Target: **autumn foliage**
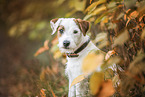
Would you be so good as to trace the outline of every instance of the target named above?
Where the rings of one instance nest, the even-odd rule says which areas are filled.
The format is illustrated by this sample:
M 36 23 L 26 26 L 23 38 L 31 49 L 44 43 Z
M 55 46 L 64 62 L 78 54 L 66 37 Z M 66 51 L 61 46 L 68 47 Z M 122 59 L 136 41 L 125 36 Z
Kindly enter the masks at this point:
M 48 0 L 48 2 L 45 0 L 36 0 L 36 2 L 33 0 L 12 0 L 4 1 L 6 0 L 1 0 L 0 5 L 0 26 L 1 24 L 0 31 L 2 32 L 1 36 L 7 34 L 10 38 L 0 38 L 4 42 L 0 42 L 3 48 L 7 44 L 8 46 L 0 51 L 2 57 L 2 67 L 10 64 L 13 68 L 0 69 L 1 71 L 5 70 L 4 74 L 9 73 L 9 76 L 0 77 L 0 96 L 6 96 L 23 97 L 27 96 L 32 97 L 67 97 L 67 93 L 69 88 L 67 78 L 64 73 L 65 66 L 66 60 L 66 56 L 60 52 L 57 46 L 58 42 L 56 35 L 51 36 L 51 31 L 50 27 L 49 22 L 52 18 L 56 18 L 63 17 L 67 18 L 71 17 L 78 18 L 89 21 L 91 25 L 88 35 L 90 36 L 91 40 L 101 51 L 96 52 L 92 52 L 88 55 L 83 63 L 82 69 L 84 73 L 76 78 L 72 83 L 71 86 L 85 79 L 89 72 L 90 73 L 89 78 L 89 85 L 90 93 L 95 97 L 106 97 L 110 96 L 115 97 L 145 97 L 145 29 L 145 0 Z M 26 58 L 29 58 L 30 56 L 34 58 L 34 60 L 28 61 L 26 63 Z M 31 50 L 31 53 L 27 52 L 28 46 Z M 29 44 L 30 40 L 36 42 Z M 11 53 L 12 47 L 14 52 L 15 53 Z M 16 44 L 22 44 L 20 45 L 15 47 Z M 6 84 L 8 88 L 4 89 Z M 29 39 L 24 42 L 25 39 Z M 4 66 L 3 63 L 7 63 Z M 112 65 L 116 63 L 116 66 Z M 100 68 L 97 71 L 96 68 Z M 3 60 L 6 57 L 6 58 L 3 62 Z M 27 46 L 25 45 L 30 44 Z
M 87 74 L 88 73 L 93 72 L 92 76 L 90 78 L 90 85 L 91 93 L 92 95 L 96 95 L 96 97 L 107 97 L 113 95 L 118 97 L 119 96 L 139 97 L 144 95 L 145 91 L 144 92 L 145 76 L 144 78 L 145 72 L 145 28 L 144 30 L 145 22 L 145 4 L 144 0 L 130 0 L 126 1 L 122 0 L 89 0 L 91 1 L 84 0 L 82 1 L 76 0 L 72 1 L 68 1 L 68 2 L 71 6 L 69 7 L 72 8 L 72 12 L 67 13 L 65 17 L 69 17 L 79 11 L 83 12 L 85 15 L 83 19 L 91 22 L 91 37 L 94 44 L 101 49 L 103 53 L 99 54 L 94 52 L 94 53 L 89 54 L 86 58 L 87 58 L 83 64 L 82 69 L 84 73 L 84 75 L 80 75 L 73 81 L 71 86 L 83 80 Z M 57 52 L 58 48 L 54 51 L 51 50 L 57 58 L 61 58 L 61 54 Z M 114 70 L 106 68 L 113 65 L 111 64 L 117 64 L 117 66 Z M 96 70 L 99 66 L 100 63 L 102 71 L 95 72 Z M 55 45 L 53 43 L 52 49 Z M 82 6 L 77 6 L 79 4 Z

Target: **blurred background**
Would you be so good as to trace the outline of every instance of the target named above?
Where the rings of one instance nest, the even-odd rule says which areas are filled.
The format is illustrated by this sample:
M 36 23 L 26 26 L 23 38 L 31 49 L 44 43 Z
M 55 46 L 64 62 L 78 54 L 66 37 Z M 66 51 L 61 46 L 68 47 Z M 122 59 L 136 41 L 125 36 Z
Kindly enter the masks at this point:
M 49 23 L 51 19 L 60 17 L 64 17 L 69 10 L 68 8 L 67 10 L 68 5 L 65 4 L 64 0 L 0 0 L 0 97 L 33 97 L 38 96 L 45 91 L 48 95 L 46 96 L 51 97 L 52 92 L 51 94 L 50 88 L 55 88 L 56 92 L 55 91 L 56 95 L 60 94 L 65 96 L 67 93 L 66 85 L 67 87 L 67 81 L 65 77 L 64 79 L 64 72 L 61 73 L 56 70 L 49 71 L 49 68 L 53 68 L 50 65 L 57 64 L 57 62 L 50 58 L 51 56 L 48 51 L 46 53 L 39 55 L 41 56 L 34 57 L 35 52 L 42 46 L 43 46 L 43 42 L 47 39 L 53 39 L 54 36 L 51 36 L 51 31 Z M 49 78 L 45 78 L 44 72 L 46 72 L 51 76 L 46 76 Z M 59 67 L 63 67 L 65 65 L 63 65 Z M 44 68 L 48 68 L 45 71 Z M 47 81 L 44 80 L 46 79 Z
M 118 71 L 120 80 L 121 78 L 122 84 L 115 90 L 119 92 L 117 92 L 115 97 L 125 97 L 126 94 L 129 97 L 143 97 L 145 94 L 144 84 L 145 76 L 144 78 L 145 73 L 144 66 L 145 58 L 144 54 L 145 50 L 145 32 L 144 28 L 145 20 L 145 11 L 144 0 L 0 0 L 0 97 L 56 97 L 54 96 L 63 97 L 67 97 L 68 87 L 68 82 L 67 78 L 64 73 L 65 65 L 65 56 L 62 56 L 58 50 L 57 45 L 57 39 L 55 35 L 51 35 L 50 20 L 54 18 L 69 17 L 80 18 L 91 22 L 91 38 L 96 45 L 101 49 L 106 52 L 113 49 L 116 53 L 115 55 L 119 56 L 123 60 L 117 62 L 123 70 L 127 71 L 127 73 L 123 74 Z M 121 33 L 130 33 L 128 34 L 123 34 Z M 98 34 L 96 39 L 96 33 Z M 140 65 L 134 65 L 136 64 L 142 64 Z M 122 31 L 121 29 L 126 29 Z M 118 77 L 114 78 L 118 79 Z

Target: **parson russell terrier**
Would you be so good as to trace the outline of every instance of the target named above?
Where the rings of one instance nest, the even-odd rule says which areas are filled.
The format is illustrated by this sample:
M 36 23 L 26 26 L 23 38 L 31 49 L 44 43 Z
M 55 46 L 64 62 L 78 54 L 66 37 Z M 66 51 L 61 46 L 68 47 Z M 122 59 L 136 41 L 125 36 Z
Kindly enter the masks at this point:
M 90 51 L 95 50 L 99 50 L 90 40 L 89 36 L 87 35 L 86 34 L 89 28 L 89 22 L 80 19 L 70 18 L 61 18 L 57 19 L 53 19 L 50 21 L 51 27 L 53 31 L 52 33 L 53 35 L 56 31 L 58 36 L 59 41 L 58 45 L 60 50 L 62 53 L 66 53 L 67 57 L 67 63 L 65 71 L 68 77 L 69 80 L 69 88 L 71 84 L 73 80 L 77 77 L 82 74 L 82 65 L 83 59 L 87 56 Z M 70 88 L 69 89 L 68 97 L 89 97 L 88 84 L 88 80 L 86 79 L 76 84 Z

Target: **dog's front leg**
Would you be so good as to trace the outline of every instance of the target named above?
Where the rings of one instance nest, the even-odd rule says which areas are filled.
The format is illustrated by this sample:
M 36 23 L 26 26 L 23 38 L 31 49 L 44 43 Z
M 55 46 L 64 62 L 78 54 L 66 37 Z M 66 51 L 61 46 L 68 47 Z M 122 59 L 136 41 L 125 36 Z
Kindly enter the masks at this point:
M 80 82 L 75 85 L 76 89 L 76 97 L 83 97 L 83 91 L 82 90 L 84 89 L 81 89 L 81 86 Z
M 75 85 L 71 87 L 70 88 L 72 81 L 73 80 L 69 79 L 69 90 L 68 97 L 76 97 L 76 92 Z
M 90 97 L 89 88 L 88 84 L 89 86 L 88 81 L 88 79 L 84 79 L 84 80 L 80 82 L 75 85 L 76 87 L 76 97 Z

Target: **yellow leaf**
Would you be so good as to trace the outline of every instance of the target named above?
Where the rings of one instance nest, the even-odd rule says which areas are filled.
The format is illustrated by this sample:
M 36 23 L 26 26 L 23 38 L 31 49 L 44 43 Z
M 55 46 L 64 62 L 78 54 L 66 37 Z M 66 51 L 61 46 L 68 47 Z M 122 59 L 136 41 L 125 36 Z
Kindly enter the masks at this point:
M 141 39 L 145 39 L 145 30 L 144 28 L 141 35 Z
M 113 46 L 114 45 L 122 45 L 129 39 L 129 35 L 127 30 L 125 30 L 125 31 L 115 38 Z
M 112 8 L 116 6 L 116 2 L 111 2 L 108 4 L 107 5 L 108 10 L 110 8 Z
M 100 91 L 98 93 L 97 97 L 108 97 L 112 96 L 115 92 L 115 89 L 114 88 L 111 80 L 106 80 L 108 81 L 104 81 L 102 84 Z
M 99 23 L 103 18 L 104 17 L 110 12 L 106 12 L 103 14 L 95 20 L 95 24 Z
M 107 33 L 103 32 L 99 33 L 98 33 L 95 39 L 95 43 L 97 43 L 102 41 L 107 40 Z
M 54 59 L 57 59 L 61 57 L 62 55 L 60 51 L 58 50 L 54 52 Z
M 82 71 L 85 73 L 90 73 L 97 70 L 97 67 L 101 66 L 101 64 L 102 64 L 104 59 L 104 55 L 102 54 L 100 54 L 96 55 L 96 53 L 92 51 L 93 52 L 91 52 L 84 58 L 82 66 Z
M 52 46 L 50 51 L 53 53 L 54 53 L 59 50 L 59 47 L 56 45 L 58 44 Z
M 105 3 L 107 1 L 105 0 L 100 0 L 96 2 L 95 2 L 88 7 L 85 11 L 85 12 L 89 11 L 100 4 Z
M 78 83 L 84 79 L 85 79 L 85 74 L 81 74 L 83 75 L 80 75 L 74 79 L 72 83 L 71 84 L 70 88 L 74 85 Z
M 108 51 L 105 57 L 105 60 L 108 60 L 112 55 L 116 53 L 113 49 L 112 51 Z
M 59 6 L 65 2 L 65 0 L 57 0 L 57 2 L 56 2 L 58 6 Z
M 90 14 L 86 15 L 83 19 L 83 20 L 87 20 L 93 16 L 93 14 Z
M 44 80 L 45 78 L 46 70 L 43 68 L 40 74 L 40 80 Z
M 101 13 L 101 12 L 106 10 L 106 6 L 104 5 L 102 5 L 102 6 L 98 8 L 92 12 L 93 15 L 97 15 Z
M 118 64 L 121 60 L 121 58 L 119 57 L 114 57 L 110 58 L 108 62 L 107 61 L 108 66 L 114 64 Z
M 94 41 L 94 43 L 97 43 L 97 47 L 101 49 L 102 48 L 108 45 L 109 43 L 107 39 L 107 33 L 103 32 L 99 33 L 96 37 Z
M 8 33 L 9 33 L 10 36 L 13 37 L 16 35 L 18 29 L 19 28 L 15 25 L 11 27 Z
M 90 82 L 89 80 L 90 84 L 89 88 L 90 87 L 91 94 L 94 95 L 98 93 L 104 79 L 104 74 L 100 72 L 96 72 L 92 74 L 90 78 Z
M 107 17 L 105 17 L 102 22 L 104 23 L 108 23 L 109 18 Z
M 98 46 L 99 49 L 100 47 L 100 49 L 104 47 L 109 45 L 109 41 L 106 40 L 106 41 L 101 42 Z
M 84 11 L 86 4 L 86 0 L 80 0 L 82 1 L 78 0 L 70 0 L 69 4 L 70 8 L 74 8 L 78 11 Z

